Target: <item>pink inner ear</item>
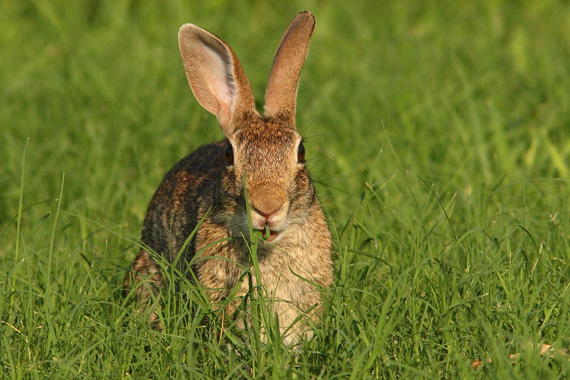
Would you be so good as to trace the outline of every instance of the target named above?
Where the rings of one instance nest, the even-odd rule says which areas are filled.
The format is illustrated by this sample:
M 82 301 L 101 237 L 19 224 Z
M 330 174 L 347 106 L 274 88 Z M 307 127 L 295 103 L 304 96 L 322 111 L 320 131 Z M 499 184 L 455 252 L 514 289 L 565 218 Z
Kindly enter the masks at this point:
M 179 30 L 179 42 L 181 55 L 188 81 L 194 95 L 202 107 L 216 116 L 226 136 L 231 135 L 236 127 L 232 124 L 233 119 L 247 112 L 256 113 L 254 100 L 248 80 L 235 54 L 226 43 L 214 35 L 192 24 L 184 24 Z
M 228 119 L 231 118 L 231 111 L 233 107 L 235 99 L 235 85 L 230 74 L 227 72 L 231 70 L 231 62 L 228 62 L 215 51 L 211 49 L 206 45 L 202 45 L 204 53 L 204 58 L 208 61 L 206 65 L 207 69 L 203 73 L 205 82 L 207 83 L 212 93 L 216 98 L 220 107 L 220 112 L 223 112 Z

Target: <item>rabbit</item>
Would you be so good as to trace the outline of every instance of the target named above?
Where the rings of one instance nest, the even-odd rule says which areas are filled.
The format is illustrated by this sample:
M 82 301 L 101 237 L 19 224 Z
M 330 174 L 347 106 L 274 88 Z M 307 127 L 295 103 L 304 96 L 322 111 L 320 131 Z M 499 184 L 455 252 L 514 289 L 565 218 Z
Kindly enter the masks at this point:
M 303 140 L 295 128 L 296 97 L 300 72 L 307 54 L 309 42 L 315 26 L 315 17 L 305 10 L 292 20 L 276 51 L 266 88 L 264 114 L 258 114 L 249 82 L 236 55 L 228 44 L 213 34 L 193 24 L 182 24 L 178 36 L 182 60 L 192 92 L 202 107 L 216 116 L 226 139 L 200 147 L 177 163 L 166 175 L 149 204 L 142 230 L 142 247 L 125 280 L 125 290 L 134 293 L 140 302 L 148 300 L 152 292 L 156 295 L 164 286 L 164 280 L 157 262 L 150 252 L 161 255 L 166 263 L 172 264 L 180 251 L 184 249 L 177 267 L 191 279 L 195 279 L 205 290 L 214 309 L 237 287 L 236 301 L 227 303 L 225 314 L 231 317 L 238 308 L 237 300 L 248 292 L 250 283 L 243 279 L 244 268 L 252 268 L 248 246 L 250 240 L 246 198 L 249 202 L 251 227 L 265 235 L 265 239 L 259 239 L 258 258 L 259 278 L 278 320 L 283 341 L 288 344 L 297 343 L 312 336 L 311 325 L 319 320 L 322 313 L 322 290 L 331 286 L 333 272 L 331 235 L 306 167 Z M 189 244 L 183 245 L 196 228 L 195 234 Z

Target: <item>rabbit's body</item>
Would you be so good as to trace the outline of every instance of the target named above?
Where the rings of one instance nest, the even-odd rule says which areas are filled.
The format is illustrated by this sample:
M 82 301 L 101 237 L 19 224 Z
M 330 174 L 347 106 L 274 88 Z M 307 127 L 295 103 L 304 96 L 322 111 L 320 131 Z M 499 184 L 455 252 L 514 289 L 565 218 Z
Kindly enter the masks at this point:
M 315 320 L 322 299 L 318 288 L 330 286 L 332 281 L 331 240 L 329 231 L 304 162 L 304 149 L 301 138 L 295 129 L 296 86 L 315 20 L 309 12 L 303 12 L 293 20 L 277 51 L 266 94 L 266 113 L 263 117 L 255 109 L 249 84 L 234 53 L 223 41 L 200 28 L 187 24 L 182 27 L 179 36 L 183 60 L 192 90 L 201 104 L 217 116 L 227 139 L 203 146 L 176 164 L 165 177 L 149 205 L 142 232 L 143 243 L 171 264 L 184 247 L 177 267 L 191 279 L 193 274 L 206 291 L 212 303 L 218 306 L 237 285 L 236 301 L 225 307 L 229 316 L 233 314 L 241 296 L 248 292 L 250 283 L 243 279 L 243 272 L 252 266 L 248 244 L 250 227 L 248 223 L 245 186 L 251 213 L 251 227 L 265 233 L 267 240 L 261 240 L 257 250 L 259 278 L 272 307 L 287 342 L 297 341 L 300 335 L 311 335 L 302 316 Z M 146 299 L 149 291 L 159 291 L 163 285 L 158 265 L 147 251 L 142 249 L 132 265 L 135 276 L 128 276 L 126 282 L 128 288 L 134 285 L 139 298 Z M 198 225 L 195 235 L 184 249 L 185 242 Z M 142 279 L 151 280 L 154 286 L 142 283 Z

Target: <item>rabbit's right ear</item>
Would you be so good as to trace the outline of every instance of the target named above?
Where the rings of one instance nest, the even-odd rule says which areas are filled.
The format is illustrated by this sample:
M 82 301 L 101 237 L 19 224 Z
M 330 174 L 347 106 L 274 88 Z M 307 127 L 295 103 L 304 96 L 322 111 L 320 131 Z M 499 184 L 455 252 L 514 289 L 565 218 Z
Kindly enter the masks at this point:
M 310 39 L 314 29 L 316 21 L 314 16 L 309 11 L 305 11 L 298 14 L 291 22 L 281 40 L 276 52 L 266 89 L 265 98 L 265 116 L 278 117 L 288 124 L 292 129 L 295 129 L 295 120 L 297 89 L 301 70 L 307 55 Z
M 193 24 L 183 24 L 179 31 L 179 43 L 182 60 L 190 86 L 198 102 L 208 111 L 216 116 L 226 136 L 231 136 L 235 130 L 234 121 L 248 112 L 256 113 L 253 95 L 249 82 L 237 57 L 229 45 L 216 36 Z

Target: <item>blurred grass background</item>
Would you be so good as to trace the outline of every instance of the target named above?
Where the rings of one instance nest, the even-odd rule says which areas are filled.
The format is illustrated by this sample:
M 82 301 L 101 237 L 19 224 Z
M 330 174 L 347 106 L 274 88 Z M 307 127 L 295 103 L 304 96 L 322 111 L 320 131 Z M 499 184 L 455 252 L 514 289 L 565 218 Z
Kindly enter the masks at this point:
M 0 360 L 7 378 L 147 378 L 208 377 L 393 378 L 397 377 L 458 378 L 564 378 L 569 374 L 567 361 L 540 357 L 528 344 L 549 343 L 560 349 L 569 346 L 569 241 L 570 85 L 570 3 L 563 1 L 377 1 L 201 2 L 1 0 L 0 9 L 0 263 L 2 269 L 0 316 Z M 116 292 L 134 253 L 147 204 L 165 172 L 178 160 L 201 145 L 222 137 L 214 117 L 201 109 L 190 92 L 180 60 L 176 36 L 180 24 L 192 22 L 222 37 L 236 51 L 250 80 L 260 109 L 273 53 L 289 21 L 304 8 L 316 14 L 317 25 L 299 87 L 297 124 L 305 138 L 311 172 L 336 239 L 336 284 L 330 293 L 327 317 L 306 349 L 296 356 L 282 349 L 229 358 L 213 338 L 188 338 L 195 327 L 182 326 L 156 337 Z M 493 361 L 474 371 L 471 361 L 493 357 Z M 523 350 L 520 360 L 512 367 L 507 355 Z

